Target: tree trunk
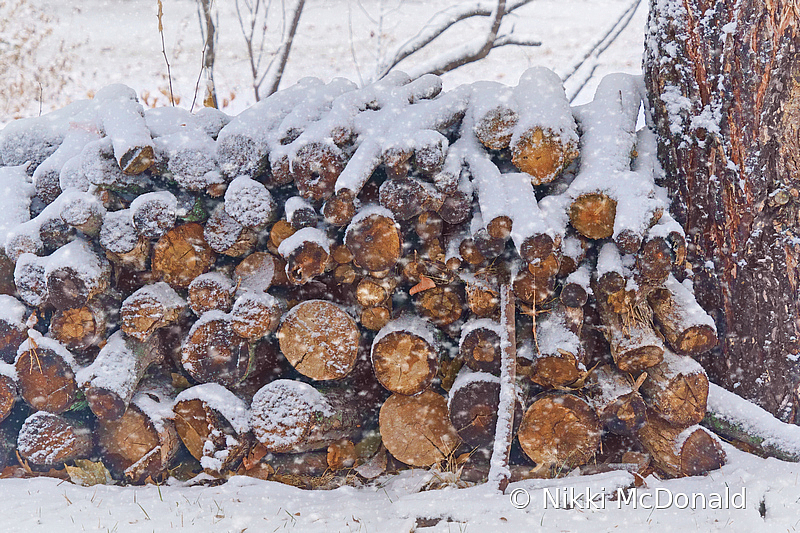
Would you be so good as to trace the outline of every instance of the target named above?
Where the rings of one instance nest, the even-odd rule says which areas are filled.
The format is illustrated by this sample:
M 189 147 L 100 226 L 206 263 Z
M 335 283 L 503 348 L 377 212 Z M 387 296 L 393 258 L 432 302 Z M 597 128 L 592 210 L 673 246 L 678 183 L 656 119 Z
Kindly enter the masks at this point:
M 796 7 L 790 2 L 721 2 L 661 0 L 652 3 L 646 43 L 645 76 L 650 107 L 659 136 L 659 157 L 666 172 L 665 183 L 674 198 L 673 210 L 688 235 L 688 261 L 693 267 L 694 285 L 699 303 L 713 314 L 719 331 L 720 345 L 701 360 L 713 381 L 748 398 L 784 420 L 796 422 L 800 420 L 798 389 L 800 378 L 797 284 L 800 247 L 791 243 L 797 233 L 798 192 L 795 181 L 799 176 L 797 119 L 800 114 L 800 56 Z

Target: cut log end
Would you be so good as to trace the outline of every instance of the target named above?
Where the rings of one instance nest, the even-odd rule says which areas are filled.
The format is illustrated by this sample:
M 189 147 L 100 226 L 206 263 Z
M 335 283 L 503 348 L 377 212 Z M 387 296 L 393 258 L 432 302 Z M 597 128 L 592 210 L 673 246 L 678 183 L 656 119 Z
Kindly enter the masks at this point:
M 440 395 L 432 391 L 428 390 L 416 396 L 409 396 L 394 394 L 381 407 L 379 421 L 383 442 L 389 452 L 399 461 L 413 466 L 426 467 L 447 460 L 460 443 L 459 436 L 449 419 L 446 400 Z
M 613 236 L 617 202 L 602 193 L 589 193 L 580 196 L 573 201 L 570 207 L 569 215 L 572 226 L 581 234 L 590 239 L 601 239 Z
M 665 474 L 671 477 L 680 477 L 700 475 L 719 468 L 726 463 L 726 455 L 717 438 L 710 434 L 703 428 L 699 426 L 691 426 L 687 428 L 676 428 L 654 414 L 649 414 L 648 420 L 638 432 L 639 439 L 645 448 L 651 455 L 654 465 Z
M 555 135 L 548 131 L 544 131 L 540 128 L 536 128 L 523 134 L 518 141 L 512 147 L 512 161 L 518 169 L 531 175 L 531 180 L 534 185 L 539 185 L 553 181 L 578 155 L 577 148 L 569 143 L 565 144 Z
M 353 318 L 336 305 L 330 302 L 319 300 L 304 301 L 294 307 L 284 319 L 277 334 L 282 352 L 288 361 L 302 374 L 316 380 L 328 380 L 344 378 L 353 368 L 357 359 L 360 334 L 358 326 Z
M 394 221 L 390 218 L 379 214 L 372 214 L 349 226 L 345 238 L 345 244 L 352 254 L 354 262 L 359 266 L 370 271 L 383 271 L 392 268 L 402 256 L 402 240 L 400 232 Z
M 203 226 L 197 223 L 188 223 L 172 229 L 159 239 L 154 248 L 152 264 L 153 273 L 161 279 L 176 288 L 187 288 L 196 277 L 209 270 L 216 257 L 214 252 L 205 240 Z
M 525 454 L 541 468 L 556 469 L 570 469 L 587 463 L 597 451 L 600 443 L 600 422 L 595 412 L 583 399 L 567 394 L 546 394 L 537 397 L 525 413 L 518 435 L 520 444 Z
M 71 368 L 58 353 L 50 349 L 37 347 L 20 354 L 15 363 L 18 379 L 20 394 L 27 404 L 36 409 L 58 414 L 63 412 L 71 406 L 75 399 L 78 389 L 74 374 Z
M 379 382 L 388 390 L 399 394 L 412 395 L 423 391 L 430 385 L 438 370 L 438 353 L 426 340 L 412 333 L 404 331 L 397 331 L 388 334 L 379 339 L 372 347 L 372 360 L 375 374 Z
M 137 175 L 142 173 L 151 167 L 155 160 L 154 150 L 152 146 L 142 146 L 140 147 L 133 147 L 124 153 L 118 160 L 119 166 L 123 173 L 130 175 Z

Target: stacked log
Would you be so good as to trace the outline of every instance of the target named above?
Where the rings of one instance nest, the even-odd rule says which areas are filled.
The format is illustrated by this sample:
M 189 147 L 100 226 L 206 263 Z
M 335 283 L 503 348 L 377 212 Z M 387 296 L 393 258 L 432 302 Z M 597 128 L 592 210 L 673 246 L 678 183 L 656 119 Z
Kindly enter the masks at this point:
M 436 75 L 412 80 L 400 72 L 360 89 L 348 82 L 306 79 L 233 118 L 216 111 L 142 110 L 130 91 L 117 85 L 52 120 L 51 127 L 20 136 L 20 124 L 0 133 L 0 181 L 19 204 L 0 215 L 3 278 L 13 277 L 16 294 L 0 296 L 0 415 L 16 424 L 0 422 L 0 434 L 15 433 L 21 459 L 41 469 L 54 468 L 86 456 L 99 456 L 116 478 L 136 484 L 164 479 L 177 459 L 218 478 L 243 473 L 308 486 L 327 486 L 330 476 L 371 478 L 402 467 L 457 467 L 467 451 L 474 471 L 494 471 L 509 458 L 510 436 L 520 444 L 508 469 L 538 476 L 559 476 L 590 461 L 603 449 L 632 446 L 665 475 L 693 475 L 722 464 L 725 456 L 714 439 L 695 426 L 704 416 L 709 381 L 693 358 L 716 344 L 715 324 L 695 302 L 685 263 L 686 236 L 665 210 L 651 132 L 634 130 L 641 102 L 637 78 L 622 75 L 605 78 L 591 104 L 571 109 L 557 75 L 538 67 L 525 73 L 516 87 L 482 82 L 445 92 Z M 8 415 L 21 406 L 25 416 Z

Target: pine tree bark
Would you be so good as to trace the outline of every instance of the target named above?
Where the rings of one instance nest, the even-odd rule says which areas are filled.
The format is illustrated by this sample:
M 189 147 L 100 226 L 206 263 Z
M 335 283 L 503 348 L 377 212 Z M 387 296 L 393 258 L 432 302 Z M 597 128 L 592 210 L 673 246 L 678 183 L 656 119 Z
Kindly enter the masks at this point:
M 644 69 L 650 108 L 659 137 L 659 156 L 666 173 L 665 183 L 674 199 L 673 208 L 688 237 L 688 262 L 692 265 L 698 302 L 715 317 L 721 344 L 701 360 L 713 381 L 746 397 L 786 421 L 800 422 L 800 362 L 794 354 L 800 353 L 800 303 L 797 298 L 799 246 L 794 243 L 800 204 L 796 179 L 800 178 L 798 122 L 800 115 L 800 46 L 796 4 L 786 1 L 708 2 L 704 0 L 658 0 L 651 4 Z

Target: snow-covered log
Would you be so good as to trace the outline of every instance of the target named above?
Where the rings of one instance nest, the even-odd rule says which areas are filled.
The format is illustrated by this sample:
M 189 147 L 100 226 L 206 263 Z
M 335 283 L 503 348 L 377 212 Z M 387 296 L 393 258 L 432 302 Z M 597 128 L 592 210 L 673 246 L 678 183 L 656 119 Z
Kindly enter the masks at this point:
M 592 239 L 613 237 L 625 252 L 636 251 L 643 235 L 657 219 L 666 205 L 655 190 L 653 168 L 643 163 L 631 170 L 631 160 L 637 141 L 636 124 L 641 104 L 641 79 L 630 75 L 614 74 L 603 78 L 596 92 L 594 101 L 576 109 L 575 114 L 583 132 L 581 139 L 581 168 L 567 192 L 572 201 L 569 211 L 571 225 L 583 235 Z M 641 139 L 643 151 L 648 137 Z M 651 150 L 649 157 L 656 156 Z
M 160 338 L 154 335 L 143 341 L 127 336 L 121 330 L 111 335 L 91 365 L 80 370 L 76 376 L 76 381 L 83 391 L 92 411 L 101 420 L 115 420 L 123 415 L 135 393 L 138 385 L 150 365 L 163 359 L 164 355 Z
M 289 452 L 293 453 L 324 448 L 332 443 L 352 437 L 357 434 L 366 412 L 358 403 L 353 394 L 341 389 L 322 392 L 305 383 L 289 380 L 276 380 L 265 386 L 256 393 L 250 406 L 249 423 L 256 438 L 269 451 L 282 453 Z
M 114 476 L 129 483 L 140 484 L 157 481 L 164 478 L 171 463 L 180 449 L 180 441 L 172 419 L 172 397 L 164 391 L 164 384 L 154 379 L 142 385 L 125 412 L 120 418 L 113 420 L 98 420 L 96 431 L 97 448 L 106 466 Z
M 176 431 L 189 452 L 200 462 L 205 471 L 216 475 L 235 470 L 248 450 L 252 439 L 248 414 L 248 405 L 229 390 L 215 383 L 192 386 L 178 394 L 172 407 Z
M 702 475 L 712 470 L 718 469 L 726 463 L 726 455 L 718 438 L 699 425 L 693 425 L 685 428 L 672 426 L 655 414 L 649 413 L 645 424 L 639 429 L 638 436 L 644 447 L 651 456 L 653 465 L 661 471 L 671 477 L 678 477 Z
M 640 390 L 649 408 L 661 418 L 676 427 L 684 427 L 699 423 L 705 417 L 709 385 L 708 379 L 702 367 L 695 360 L 688 356 L 678 355 L 666 350 L 662 362 L 646 369 L 647 377 L 643 382 Z
M 166 282 L 159 282 L 141 288 L 123 301 L 120 311 L 121 325 L 123 332 L 143 342 L 158 329 L 176 322 L 187 309 L 187 303 Z
M 83 427 L 61 416 L 43 411 L 38 411 L 26 419 L 20 431 L 17 442 L 17 449 L 22 457 L 31 464 L 39 468 L 58 467 L 75 459 L 86 458 L 90 456 L 93 450 L 93 437 L 89 428 Z
M 296 232 L 281 242 L 278 248 L 278 252 L 286 263 L 285 272 L 290 282 L 299 285 L 307 282 L 323 273 L 329 260 L 330 248 L 330 240 L 324 232 L 316 228 L 307 227 Z
M 646 421 L 646 408 L 644 400 L 628 376 L 621 372 L 612 365 L 603 365 L 592 371 L 587 382 L 587 393 L 590 405 L 595 409 L 604 430 L 620 435 L 635 436 L 637 432 Z
M 716 326 L 713 320 L 696 301 L 693 292 L 686 285 L 679 282 L 670 274 L 663 287 L 650 293 L 648 301 L 654 313 L 654 317 L 667 342 L 675 352 L 684 355 L 696 355 L 706 352 L 714 347 L 717 343 L 717 333 Z

